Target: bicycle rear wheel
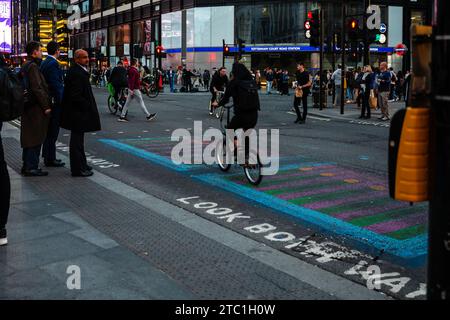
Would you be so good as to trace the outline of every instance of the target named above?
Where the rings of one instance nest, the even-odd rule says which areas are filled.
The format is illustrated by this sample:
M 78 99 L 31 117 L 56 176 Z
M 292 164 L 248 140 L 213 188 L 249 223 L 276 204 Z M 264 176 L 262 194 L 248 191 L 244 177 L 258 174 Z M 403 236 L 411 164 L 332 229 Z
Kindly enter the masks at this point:
M 244 167 L 244 172 L 246 177 L 250 184 L 256 186 L 260 184 L 262 180 L 263 176 L 262 175 L 262 165 L 258 153 L 256 156 L 256 164 L 246 164 Z
M 155 98 L 159 95 L 159 91 L 156 85 L 151 85 L 148 90 L 147 93 L 148 97 L 151 98 Z

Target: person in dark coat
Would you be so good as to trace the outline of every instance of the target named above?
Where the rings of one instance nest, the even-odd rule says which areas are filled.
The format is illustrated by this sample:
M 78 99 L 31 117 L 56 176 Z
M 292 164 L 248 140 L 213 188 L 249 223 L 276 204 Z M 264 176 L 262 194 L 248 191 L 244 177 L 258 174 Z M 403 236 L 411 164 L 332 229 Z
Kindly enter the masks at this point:
M 119 100 L 119 96 L 121 89 L 126 88 L 127 88 L 128 85 L 127 70 L 123 65 L 123 61 L 118 61 L 117 66 L 112 69 L 111 75 L 109 79 L 114 88 L 114 94 L 115 92 L 114 98 L 116 102 Z
M 47 46 L 48 57 L 42 62 L 40 68 L 48 85 L 50 96 L 52 100 L 52 112 L 50 118 L 50 122 L 47 135 L 43 145 L 42 154 L 45 166 L 50 167 L 64 167 L 65 163 L 58 159 L 56 159 L 56 144 L 60 129 L 61 105 L 63 96 L 64 86 L 63 72 L 57 59 L 58 59 L 60 52 L 58 43 L 55 41 L 50 41 Z
M 51 110 L 48 86 L 42 73 L 39 67 L 41 63 L 42 55 L 41 43 L 35 41 L 31 41 L 26 48 L 28 60 L 21 69 L 20 73 L 26 85 L 27 97 L 24 112 L 21 118 L 21 145 L 23 149 L 23 161 L 22 174 L 25 176 L 47 176 L 48 172 L 43 171 L 39 167 L 39 161 L 42 144 L 46 138 L 50 117 Z
M 10 179 L 4 155 L 4 151 L 2 141 L 1 132 L 3 123 L 0 120 L 0 247 L 8 244 L 6 225 L 7 225 L 10 207 L 11 192 L 11 188 Z M 6 80 L 8 69 L 4 55 L 0 53 L 0 84 L 2 84 L 0 87 L 0 99 L 6 98 L 7 96 L 6 86 L 3 85 Z
M 62 108 L 62 116 L 61 127 L 71 131 L 70 144 L 70 163 L 72 176 L 77 177 L 87 177 L 93 175 L 92 169 L 87 163 L 84 147 L 84 133 L 89 132 L 101 131 L 100 117 L 94 95 L 89 80 L 89 73 L 87 68 L 89 61 L 88 53 L 83 50 L 76 50 L 74 57 L 75 64 L 69 70 L 66 77 Z

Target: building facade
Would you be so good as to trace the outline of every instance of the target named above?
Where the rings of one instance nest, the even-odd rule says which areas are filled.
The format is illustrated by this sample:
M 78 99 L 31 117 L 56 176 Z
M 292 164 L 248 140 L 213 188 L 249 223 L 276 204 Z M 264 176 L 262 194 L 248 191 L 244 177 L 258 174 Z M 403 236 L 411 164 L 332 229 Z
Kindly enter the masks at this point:
M 30 0 L 18 0 L 10 2 L 11 22 L 11 55 L 13 63 L 20 64 L 26 57 L 25 47 L 27 43 L 32 40 L 40 41 L 43 45 L 45 55 L 46 53 L 45 48 L 49 41 L 54 40 L 60 44 L 61 52 L 61 61 L 67 63 L 68 55 L 69 36 L 67 26 L 67 13 L 68 1 L 60 0 L 56 1 L 52 0 L 40 0 L 36 1 Z
M 91 66 L 102 66 L 109 65 L 114 66 L 121 59 L 128 61 L 133 57 L 138 58 L 142 64 L 151 67 L 155 67 L 157 63 L 154 54 L 155 48 L 160 42 L 160 12 L 161 4 L 159 0 L 145 0 L 135 1 L 113 0 L 70 0 L 72 12 L 80 11 L 80 28 L 73 30 L 70 36 L 70 56 L 74 50 L 82 48 L 89 51 L 91 58 Z
M 232 45 L 237 43 L 237 38 L 245 41 L 245 64 L 253 69 L 263 69 L 268 66 L 294 70 L 296 62 L 303 61 L 312 69 L 319 68 L 319 48 L 310 46 L 305 36 L 304 24 L 307 17 L 307 12 L 320 8 L 324 9 L 324 21 L 320 22 L 324 30 L 326 41 L 340 34 L 343 28 L 342 7 L 343 1 L 263 1 L 222 1 L 200 0 L 196 1 L 162 0 L 161 12 L 162 44 L 167 50 L 168 56 L 163 63 L 164 67 L 184 65 L 192 69 L 200 69 L 216 67 L 222 65 L 222 41 Z M 401 56 L 396 54 L 395 47 L 401 43 L 409 47 L 409 27 L 411 22 L 425 24 L 431 21 L 431 0 L 390 0 L 370 1 L 370 4 L 379 5 L 381 10 L 381 21 L 386 27 L 386 42 L 382 44 L 372 44 L 370 50 L 370 64 L 377 65 L 382 61 L 386 61 L 397 70 L 410 68 L 410 58 L 408 54 Z M 365 10 L 364 1 L 350 1 L 345 1 L 347 16 L 355 17 L 362 22 L 362 14 Z M 330 51 L 324 55 L 324 67 L 333 70 L 340 61 L 340 55 Z M 362 61 L 346 61 L 346 65 L 352 67 L 362 66 Z M 231 64 L 232 60 L 226 59 L 226 67 Z
M 73 51 L 82 47 L 90 52 L 92 65 L 115 65 L 119 59 L 130 60 L 133 56 L 149 67 L 177 67 L 185 65 L 191 69 L 209 69 L 223 64 L 222 40 L 233 46 L 239 38 L 245 41 L 245 64 L 254 69 L 263 69 L 267 66 L 294 69 L 297 61 L 304 61 L 311 68 L 318 68 L 319 60 L 318 48 L 310 46 L 304 32 L 304 24 L 308 11 L 323 7 L 325 19 L 321 23 L 325 31 L 325 40 L 332 38 L 342 30 L 342 0 L 307 1 L 255 0 L 101 0 L 21 0 L 9 1 L 12 15 L 12 31 L 11 52 L 18 57 L 23 56 L 25 43 L 33 38 L 46 44 L 53 37 L 58 38 L 69 58 L 73 56 Z M 394 53 L 395 46 L 402 43 L 409 47 L 409 27 L 411 22 L 429 24 L 431 19 L 431 0 L 374 0 L 369 3 L 381 6 L 381 20 L 387 27 L 385 44 L 371 45 L 370 63 L 376 65 L 381 61 L 386 61 L 396 69 L 409 69 L 409 54 L 401 57 Z M 347 15 L 359 16 L 364 12 L 364 1 L 347 0 Z M 325 54 L 324 66 L 328 69 L 335 68 L 340 61 L 340 55 L 330 52 Z M 161 60 L 155 57 L 155 47 L 162 44 L 168 56 Z M 76 29 L 70 30 L 67 41 L 67 20 L 74 17 L 79 24 Z M 347 61 L 347 65 L 354 67 L 362 64 Z M 232 59 L 225 59 L 227 66 L 232 63 Z M 56 14 L 57 22 L 50 18 Z M 9 0 L 0 0 L 0 5 L 5 2 Z

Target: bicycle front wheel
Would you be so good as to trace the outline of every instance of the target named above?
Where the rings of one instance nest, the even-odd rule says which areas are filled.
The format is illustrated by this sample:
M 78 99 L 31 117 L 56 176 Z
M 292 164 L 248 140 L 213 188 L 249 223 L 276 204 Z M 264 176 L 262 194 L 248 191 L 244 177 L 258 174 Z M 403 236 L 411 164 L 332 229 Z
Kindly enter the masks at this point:
M 226 143 L 224 142 L 219 142 L 218 146 L 216 149 L 216 160 L 219 167 L 221 171 L 226 172 L 230 170 L 231 166 L 231 164 L 227 164 L 226 161 Z
M 107 102 L 109 111 L 112 115 L 115 115 L 117 112 L 116 102 L 113 96 L 109 96 L 108 99 L 108 104 Z
M 218 119 L 220 119 L 222 116 L 224 112 L 224 108 L 223 106 L 219 106 L 214 108 L 214 116 Z

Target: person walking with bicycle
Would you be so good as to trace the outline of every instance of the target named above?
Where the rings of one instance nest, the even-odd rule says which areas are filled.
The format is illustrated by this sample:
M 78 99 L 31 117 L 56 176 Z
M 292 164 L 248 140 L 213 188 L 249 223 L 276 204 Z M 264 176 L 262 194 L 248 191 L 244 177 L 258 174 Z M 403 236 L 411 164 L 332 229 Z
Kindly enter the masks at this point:
M 119 102 L 119 95 L 122 89 L 127 87 L 128 85 L 127 75 L 127 71 L 123 65 L 123 61 L 119 61 L 116 67 L 112 70 L 110 78 L 110 82 L 114 88 L 114 99 L 116 103 L 116 108 L 119 107 L 124 107 L 122 106 L 118 106 Z
M 227 69 L 224 67 L 222 67 L 213 75 L 210 87 L 210 91 L 212 95 L 212 97 L 210 102 L 210 106 L 209 115 L 213 115 L 214 104 L 216 103 L 217 97 L 217 93 L 220 91 L 224 91 L 226 86 L 228 85 Z
M 126 117 L 128 110 L 129 105 L 134 97 L 136 97 L 142 109 L 146 115 L 147 121 L 151 121 L 156 117 L 156 113 L 150 114 L 147 109 L 143 100 L 142 94 L 140 90 L 141 86 L 139 72 L 137 67 L 138 65 L 138 59 L 132 59 L 130 67 L 128 71 L 128 89 L 129 93 L 125 104 L 123 107 L 121 117 L 117 120 L 120 122 L 130 122 Z

